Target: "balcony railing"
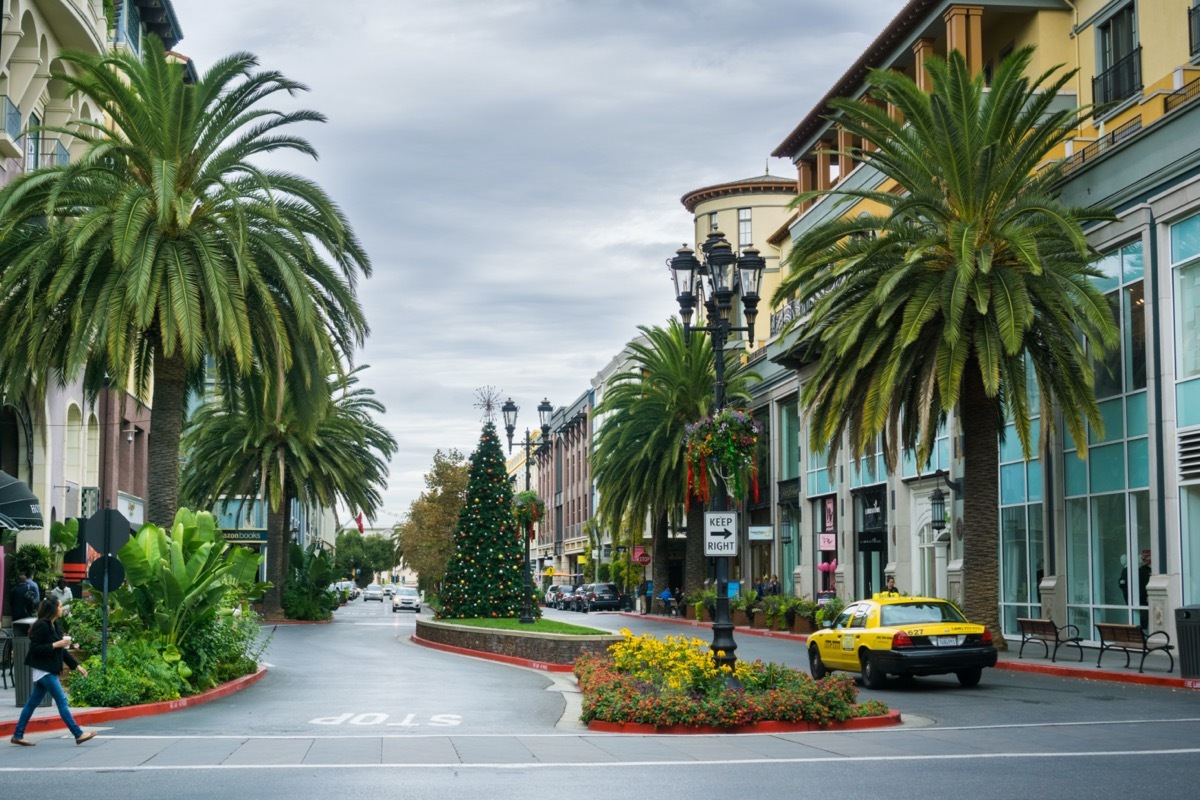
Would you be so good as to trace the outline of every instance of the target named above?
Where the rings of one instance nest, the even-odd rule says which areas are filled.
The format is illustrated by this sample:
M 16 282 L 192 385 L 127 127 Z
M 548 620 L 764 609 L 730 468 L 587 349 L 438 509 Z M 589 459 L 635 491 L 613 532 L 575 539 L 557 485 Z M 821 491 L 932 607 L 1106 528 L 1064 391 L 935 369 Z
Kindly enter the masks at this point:
M 1141 58 L 1142 47 L 1138 46 L 1133 51 L 1093 78 L 1093 99 L 1099 105 L 1122 101 L 1136 94 L 1142 89 Z
M 1142 127 L 1141 117 L 1139 116 L 1114 129 L 1096 141 L 1069 156 L 1064 163 L 1064 172 L 1070 172 L 1082 165 L 1094 159 L 1107 149 L 1139 133 Z
M 38 167 L 66 166 L 70 159 L 69 152 L 62 142 L 52 137 L 43 137 L 40 151 Z
M 3 124 L 4 132 L 13 140 L 20 138 L 22 127 L 22 119 L 20 111 L 14 103 L 6 96 L 0 96 L 0 111 L 3 115 Z
M 1190 82 L 1181 88 L 1167 95 L 1164 100 L 1165 113 L 1169 113 L 1200 95 L 1200 78 Z
M 1189 35 L 1190 55 L 1194 58 L 1200 54 L 1200 8 L 1193 6 L 1188 8 L 1188 21 Z
M 770 334 L 775 337 L 788 323 L 806 316 L 812 309 L 814 302 L 810 299 L 805 301 L 797 300 L 790 301 L 779 311 L 772 313 L 770 325 Z

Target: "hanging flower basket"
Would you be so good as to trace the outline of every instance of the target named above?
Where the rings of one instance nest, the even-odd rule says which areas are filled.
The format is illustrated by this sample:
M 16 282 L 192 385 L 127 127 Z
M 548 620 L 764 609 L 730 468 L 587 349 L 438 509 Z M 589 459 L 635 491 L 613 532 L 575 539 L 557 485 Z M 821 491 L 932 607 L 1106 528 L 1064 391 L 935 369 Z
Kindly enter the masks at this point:
M 764 427 L 746 412 L 735 409 L 726 409 L 687 426 L 684 438 L 688 468 L 689 495 L 693 494 L 705 501 L 709 500 L 708 470 L 714 470 L 725 482 L 728 494 L 736 499 L 741 499 L 746 488 L 743 484 L 744 475 L 749 472 L 749 483 L 757 500 L 756 454 L 758 439 Z
M 528 531 L 531 538 L 533 525 L 545 516 L 546 510 L 544 504 L 535 491 L 528 490 L 518 493 L 514 499 L 514 515 L 521 530 Z

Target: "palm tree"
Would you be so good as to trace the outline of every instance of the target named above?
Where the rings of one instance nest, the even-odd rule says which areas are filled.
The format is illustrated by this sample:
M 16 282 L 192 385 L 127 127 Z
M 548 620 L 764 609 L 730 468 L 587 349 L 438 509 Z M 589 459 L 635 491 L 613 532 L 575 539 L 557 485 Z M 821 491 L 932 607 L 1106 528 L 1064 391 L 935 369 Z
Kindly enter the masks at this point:
M 597 434 L 591 465 L 599 494 L 598 513 L 614 529 L 626 519 L 650 519 L 655 554 L 653 578 L 656 587 L 665 587 L 668 581 L 667 560 L 668 527 L 688 497 L 688 480 L 683 440 L 686 426 L 712 412 L 715 375 L 713 347 L 707 336 L 693 335 L 685 342 L 682 325 L 673 318 L 666 328 L 640 326 L 643 338 L 629 343 L 632 368 L 615 376 L 595 413 L 607 415 Z M 705 580 L 705 559 L 703 553 L 703 510 L 698 502 L 692 502 L 686 518 L 687 532 L 684 592 L 696 590 Z M 727 403 L 748 400 L 748 384 L 756 376 L 744 370 L 733 352 L 726 353 Z
M 220 60 L 194 85 L 186 82 L 183 66 L 168 60 L 158 39 L 148 36 L 142 59 L 118 50 L 100 56 L 64 55 L 72 71 L 58 77 L 108 116 L 112 125 L 79 119 L 67 130 L 87 145 L 85 155 L 69 164 L 25 174 L 0 190 L 0 317 L 7 327 L 0 345 L 0 380 L 11 387 L 82 378 L 93 395 L 105 383 L 146 397 L 152 385 L 153 430 L 148 453 L 148 518 L 161 523 L 175 518 L 179 477 L 178 457 L 188 376 L 197 374 L 211 355 L 223 375 L 246 374 L 255 362 L 268 373 L 284 372 L 306 390 L 324 377 L 292 368 L 293 349 L 319 339 L 347 357 L 368 333 L 355 288 L 359 274 L 369 275 L 370 263 L 344 215 L 319 186 L 304 177 L 258 165 L 258 156 L 290 151 L 317 156 L 310 143 L 286 130 L 295 123 L 324 120 L 308 110 L 283 112 L 264 107 L 262 102 L 281 92 L 293 94 L 306 88 L 274 71 L 257 71 L 257 58 L 242 52 Z
M 896 190 L 833 190 L 836 195 L 878 203 L 886 213 L 850 216 L 814 227 L 798 238 L 787 260 L 791 270 L 775 295 L 775 303 L 793 295 L 814 304 L 810 315 L 797 321 L 798 339 L 813 366 L 800 397 L 809 417 L 811 448 L 829 448 L 831 466 L 843 444 L 858 458 L 882 435 L 887 466 L 894 471 L 900 447 L 916 450 L 918 464 L 927 464 L 938 428 L 957 405 L 964 461 L 964 597 L 967 614 L 998 631 L 998 445 L 1011 418 L 1027 459 L 1033 454 L 1027 364 L 1040 388 L 1043 437 L 1054 418 L 1049 408 L 1060 408 L 1067 429 L 1083 451 L 1086 445 L 1084 421 L 1100 426 L 1088 353 L 1104 353 L 1118 337 L 1108 304 L 1090 282 L 1095 254 L 1084 238 L 1081 223 L 1110 218 L 1109 212 L 1066 206 L 1053 191 L 1062 171 L 1056 164 L 1040 169 L 1088 112 L 1087 108 L 1055 110 L 1055 95 L 1073 76 L 1052 70 L 1032 80 L 1023 75 L 1033 52 L 1027 47 L 1003 62 L 988 92 L 981 76 L 972 78 L 960 52 L 929 62 L 933 93 L 923 93 L 911 79 L 883 69 L 871 72 L 872 97 L 901 111 L 904 122 L 891 119 L 884 108 L 861 101 L 835 100 L 839 124 L 872 146 L 857 155 L 891 181 Z
M 268 502 L 268 548 L 267 577 L 274 585 L 265 598 L 267 616 L 278 616 L 282 581 L 286 577 L 290 500 L 297 499 L 309 506 L 333 507 L 338 501 L 372 518 L 381 505 L 380 489 L 386 485 L 387 461 L 396 450 L 396 440 L 374 418 L 385 411 L 370 389 L 356 387 L 363 366 L 345 374 L 335 371 L 317 391 L 328 399 L 319 415 L 312 416 L 308 406 L 295 404 L 282 381 L 265 379 L 261 373 L 254 373 L 231 392 L 200 407 L 185 432 L 184 443 L 190 456 L 182 487 L 185 499 L 206 508 L 224 497 L 257 494 Z

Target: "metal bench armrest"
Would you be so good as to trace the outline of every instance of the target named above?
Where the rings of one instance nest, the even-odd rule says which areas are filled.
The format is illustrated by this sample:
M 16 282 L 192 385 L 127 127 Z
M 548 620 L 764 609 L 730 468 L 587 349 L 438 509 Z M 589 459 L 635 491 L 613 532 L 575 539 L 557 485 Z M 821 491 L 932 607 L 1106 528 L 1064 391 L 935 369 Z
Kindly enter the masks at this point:
M 1078 627 L 1072 624 L 1065 624 L 1057 629 L 1060 637 L 1066 639 L 1082 639 Z
M 1146 647 L 1155 647 L 1170 646 L 1171 640 L 1169 634 L 1165 631 L 1155 631 L 1148 634 L 1144 634 Z M 1163 641 L 1160 643 L 1152 641 L 1154 637 L 1163 637 Z

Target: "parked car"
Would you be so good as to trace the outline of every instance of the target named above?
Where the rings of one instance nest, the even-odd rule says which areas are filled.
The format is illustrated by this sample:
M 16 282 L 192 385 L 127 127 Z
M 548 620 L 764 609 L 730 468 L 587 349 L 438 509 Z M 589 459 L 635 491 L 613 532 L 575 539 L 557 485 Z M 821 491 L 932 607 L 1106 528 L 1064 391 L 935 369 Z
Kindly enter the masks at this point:
M 575 587 L 570 584 L 559 585 L 555 598 L 555 607 L 561 610 L 567 610 L 573 602 L 573 599 Z
M 912 676 L 955 674 L 962 687 L 974 687 L 980 682 L 983 668 L 995 666 L 997 654 L 990 631 L 982 625 L 970 623 L 953 603 L 935 598 L 907 597 L 891 594 L 876 594 L 873 598 L 848 605 L 828 627 L 809 636 L 808 642 L 810 673 L 817 680 L 836 670 L 860 673 L 866 688 L 879 689 L 885 685 L 887 675 Z
M 547 587 L 544 598 L 546 607 L 557 607 L 562 590 L 565 588 L 563 584 L 552 584 Z
M 385 596 L 390 597 L 394 596 L 396 592 L 396 586 L 393 584 L 388 584 L 383 587 L 383 592 Z
M 587 585 L 584 601 L 585 609 L 589 611 L 598 610 L 618 610 L 621 606 L 621 595 L 615 583 L 597 583 Z
M 420 611 L 421 607 L 421 600 L 419 591 L 415 587 L 402 586 L 397 588 L 392 600 L 392 611 L 397 612 L 403 610 L 410 610 L 416 613 Z
M 364 602 L 372 600 L 377 600 L 382 603 L 384 598 L 383 586 L 377 584 L 371 584 L 367 586 L 363 596 L 364 598 Z
M 586 603 L 586 597 L 593 584 L 581 584 L 575 588 L 570 605 L 571 610 L 578 612 L 582 612 L 587 610 Z

